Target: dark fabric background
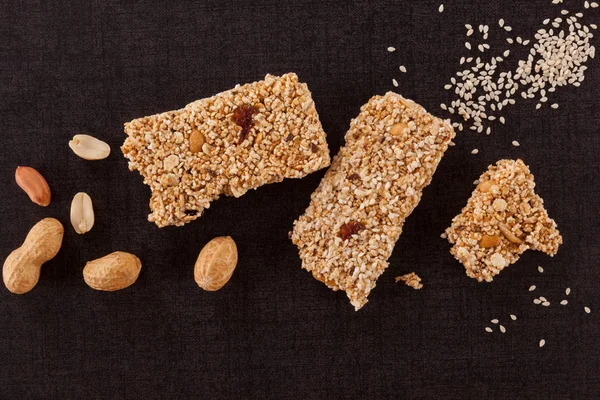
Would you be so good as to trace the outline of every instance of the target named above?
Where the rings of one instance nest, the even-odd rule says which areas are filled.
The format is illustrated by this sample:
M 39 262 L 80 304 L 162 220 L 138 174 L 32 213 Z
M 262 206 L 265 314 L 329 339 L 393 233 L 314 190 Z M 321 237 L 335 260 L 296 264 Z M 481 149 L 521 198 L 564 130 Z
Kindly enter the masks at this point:
M 600 399 L 599 287 L 600 225 L 600 121 L 597 92 L 600 87 L 600 72 L 593 61 L 581 88 L 559 89 L 552 98 L 561 108 L 536 111 L 531 100 L 506 110 L 507 123 L 488 137 L 467 132 L 459 135 L 408 222 L 389 263 L 364 309 L 355 314 L 344 293 L 330 291 L 301 269 L 297 252 L 287 236 L 294 220 L 303 212 L 324 171 L 258 189 L 238 199 L 222 198 L 199 220 L 184 227 L 159 229 L 147 221 L 149 192 L 137 173 L 130 172 L 118 146 L 124 141 L 123 123 L 134 118 L 169 110 L 243 83 L 262 79 L 266 73 L 296 72 L 312 91 L 333 155 L 338 151 L 350 121 L 371 96 L 392 90 L 391 78 L 400 80 L 398 91 L 441 116 L 440 103 L 451 99 L 444 87 L 465 51 L 464 23 L 496 25 L 501 16 L 523 37 L 530 38 L 544 18 L 559 16 L 560 8 L 549 1 L 445 1 L 446 12 L 437 12 L 440 1 L 230 1 L 3 1 L 0 6 L 0 113 L 2 117 L 0 149 L 0 260 L 19 245 L 33 224 L 47 215 L 60 219 L 67 229 L 60 255 L 43 266 L 39 284 L 29 293 L 19 297 L 0 287 L 0 399 L 391 398 L 442 399 Z M 440 235 L 467 200 L 481 171 L 499 159 L 523 157 L 536 177 L 537 189 L 563 234 L 565 243 L 555 258 L 531 251 L 488 285 L 468 278 Z M 231 235 L 238 244 L 240 262 L 230 282 L 217 293 L 202 292 L 193 281 L 193 266 L 202 245 L 218 235 Z M 81 278 L 85 262 L 117 250 L 132 251 L 144 261 L 140 278 L 131 288 L 113 293 L 95 292 Z M 33 165 L 47 178 L 54 194 L 48 208 L 33 206 L 13 181 L 17 165 Z M 82 236 L 75 234 L 68 220 L 71 198 L 77 191 L 86 191 L 94 200 L 97 220 L 92 232 Z M 66 145 L 75 133 L 90 133 L 108 141 L 114 152 L 105 161 L 87 162 L 76 157 Z M 425 286 L 420 292 L 394 283 L 394 276 L 412 271 L 422 276 Z M 508 333 L 485 333 L 491 318 L 500 318 Z M 533 296 L 545 295 L 553 304 L 549 308 L 532 305 Z M 501 35 L 491 37 L 494 51 L 508 48 Z M 572 288 L 569 306 L 558 306 L 567 285 Z M 583 0 L 566 2 L 571 11 L 583 7 Z M 400 64 L 408 66 L 407 75 L 397 71 Z M 534 294 L 526 290 L 533 283 L 539 288 Z

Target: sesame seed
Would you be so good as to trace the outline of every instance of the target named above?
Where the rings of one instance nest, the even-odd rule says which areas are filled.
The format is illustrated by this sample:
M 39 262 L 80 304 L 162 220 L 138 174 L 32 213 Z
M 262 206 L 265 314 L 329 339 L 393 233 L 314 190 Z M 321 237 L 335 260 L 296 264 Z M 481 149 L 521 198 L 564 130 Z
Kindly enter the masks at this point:
M 589 5 L 593 8 L 596 8 L 600 5 L 596 2 L 593 2 Z
M 504 19 L 500 19 L 498 22 L 499 26 L 502 27 L 504 26 Z
M 542 338 L 539 342 L 539 346 L 540 348 L 544 346 L 545 344 L 545 340 L 543 339 Z
M 398 83 L 396 79 L 392 79 L 393 86 L 398 87 Z
M 542 304 L 542 305 L 548 307 L 546 306 L 550 306 L 550 302 L 546 301 L 545 300 Z
M 475 148 L 475 150 L 474 148 L 471 152 L 471 154 L 478 154 L 479 150 Z
M 584 311 L 588 314 L 592 313 L 591 312 L 591 309 L 590 308 L 586 306 L 585 308 L 584 306 Z
M 441 13 L 444 11 L 444 4 L 441 4 L 439 7 L 438 11 Z
M 544 302 L 548 300 L 544 297 L 542 296 L 539 297 L 540 301 Z
M 404 73 L 408 72 L 407 71 L 406 67 L 402 65 L 399 67 L 399 70 Z
M 536 286 L 535 285 L 531 285 L 529 288 L 529 290 L 530 292 L 536 290 Z
M 565 293 L 567 296 L 570 295 L 571 290 L 570 288 L 566 288 Z
M 469 42 L 465 42 L 465 47 L 470 50 L 471 50 L 471 44 Z
M 508 26 L 504 26 L 504 29 L 508 32 L 512 31 L 512 27 Z
M 559 303 L 562 305 L 567 305 L 568 303 L 568 301 L 567 300 L 563 300 Z
M 502 325 L 500 325 L 499 328 L 502 333 L 506 333 L 506 328 Z
M 514 321 L 514 320 L 518 320 L 517 319 L 516 315 L 512 314 L 510 314 L 510 318 Z
M 497 319 L 492 319 L 490 322 L 494 324 L 498 324 L 499 320 Z
M 444 232 L 439 236 L 443 239 L 446 239 L 447 238 L 447 234 Z
M 472 29 L 472 25 L 468 24 L 463 25 L 465 26 L 465 28 L 469 30 Z
M 387 50 L 389 52 L 393 52 L 397 50 L 393 47 L 388 47 Z
M 559 104 L 555 103 L 550 106 L 554 109 L 555 109 L 559 108 Z
M 584 3 L 584 7 L 585 9 L 589 9 L 590 6 L 589 1 L 585 1 Z
M 537 305 L 541 304 L 541 300 L 540 300 L 536 298 L 536 299 L 533 300 L 533 303 Z
M 440 108 L 444 110 L 447 110 L 447 108 L 446 104 L 442 103 L 441 105 L 440 103 Z
M 489 333 L 493 332 L 492 328 L 488 327 L 486 327 L 485 330 L 487 332 L 491 332 Z
M 541 266 L 537 266 L 539 267 L 537 268 L 540 273 L 543 273 L 544 271 L 544 270 Z
M 500 117 L 499 118 L 500 123 L 505 124 L 505 118 L 502 116 Z M 500 106 L 501 108 L 501 105 Z
M 520 146 L 520 143 L 518 141 L 514 140 L 512 141 L 512 145 L 516 147 Z

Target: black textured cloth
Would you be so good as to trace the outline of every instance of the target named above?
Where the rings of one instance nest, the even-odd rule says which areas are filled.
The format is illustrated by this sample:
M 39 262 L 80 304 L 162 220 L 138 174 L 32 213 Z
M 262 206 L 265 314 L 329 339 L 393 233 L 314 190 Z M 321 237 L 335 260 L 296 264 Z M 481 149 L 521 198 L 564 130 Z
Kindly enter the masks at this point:
M 597 91 L 600 85 L 598 65 L 593 60 L 580 87 L 559 88 L 549 99 L 561 107 L 535 110 L 535 100 L 522 101 L 504 110 L 507 125 L 493 124 L 493 134 L 460 133 L 442 161 L 419 206 L 408 219 L 386 270 L 362 311 L 354 312 L 343 292 L 333 292 L 302 270 L 295 246 L 287 239 L 294 220 L 304 211 L 324 172 L 259 188 L 238 199 L 224 198 L 215 202 L 202 218 L 184 227 L 159 229 L 146 220 L 150 192 L 136 172 L 130 172 L 119 148 L 124 139 L 123 123 L 141 116 L 179 108 L 192 101 L 273 74 L 295 71 L 311 90 L 333 155 L 338 151 L 350 121 L 370 97 L 393 89 L 446 119 L 439 103 L 451 101 L 451 93 L 442 88 L 459 69 L 459 57 L 480 54 L 465 48 L 465 23 L 490 25 L 491 53 L 514 49 L 505 65 L 515 65 L 528 49 L 505 42 L 505 36 L 531 38 L 543 19 L 560 16 L 560 9 L 583 10 L 583 0 L 555 6 L 549 0 L 445 1 L 445 11 L 437 12 L 442 0 L 432 1 L 153 1 L 3 1 L 0 5 L 0 111 L 2 118 L 0 149 L 0 260 L 21 243 L 31 226 L 46 215 L 58 218 L 67 228 L 59 256 L 43 266 L 39 284 L 29 293 L 18 297 L 0 286 L 0 399 L 176 399 L 217 398 L 246 399 L 358 398 L 365 399 L 600 399 L 599 259 L 600 255 L 600 120 Z M 468 278 L 440 235 L 466 202 L 480 173 L 500 158 L 523 158 L 536 177 L 537 190 L 564 237 L 564 244 L 554 259 L 531 250 L 488 285 Z M 193 280 L 193 265 L 203 244 L 219 235 L 232 235 L 239 247 L 239 264 L 230 282 L 219 292 L 203 292 Z M 142 274 L 132 287 L 114 293 L 94 292 L 81 279 L 85 262 L 117 250 L 133 252 L 143 260 Z M 13 181 L 17 165 L 35 166 L 47 179 L 54 195 L 48 208 L 33 205 Z M 91 194 L 96 212 L 96 225 L 87 235 L 76 235 L 69 222 L 70 201 L 79 190 Z M 66 145 L 76 133 L 88 133 L 106 140 L 114 150 L 107 160 L 92 162 L 77 158 Z M 395 282 L 393 277 L 413 271 L 422 276 L 425 287 L 418 292 Z M 531 300 L 540 295 L 552 302 L 550 307 L 535 306 Z M 500 17 L 514 29 L 510 34 L 497 28 Z M 497 317 L 507 330 L 504 335 L 489 321 Z M 598 19 L 598 11 L 587 10 L 585 19 Z

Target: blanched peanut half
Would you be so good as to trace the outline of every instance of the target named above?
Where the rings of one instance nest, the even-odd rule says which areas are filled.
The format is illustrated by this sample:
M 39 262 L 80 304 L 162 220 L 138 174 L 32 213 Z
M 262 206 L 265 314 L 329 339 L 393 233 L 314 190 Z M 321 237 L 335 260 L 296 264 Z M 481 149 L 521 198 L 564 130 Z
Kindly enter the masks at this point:
M 79 134 L 74 136 L 72 140 L 69 142 L 69 146 L 77 156 L 87 160 L 99 160 L 107 158 L 109 155 L 111 150 L 108 144 L 91 136 L 82 134 Z
M 83 192 L 79 192 L 74 197 L 72 201 L 70 215 L 71 223 L 75 231 L 79 234 L 83 234 L 91 230 L 94 224 L 95 220 L 92 201 L 89 195 Z

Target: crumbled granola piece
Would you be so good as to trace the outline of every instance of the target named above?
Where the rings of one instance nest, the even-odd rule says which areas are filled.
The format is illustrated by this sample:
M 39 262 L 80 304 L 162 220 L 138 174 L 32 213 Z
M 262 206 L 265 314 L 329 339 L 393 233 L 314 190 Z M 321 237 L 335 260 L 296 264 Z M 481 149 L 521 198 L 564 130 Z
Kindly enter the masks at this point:
M 500 160 L 480 177 L 480 184 L 473 192 L 462 212 L 453 219 L 452 224 L 446 231 L 448 241 L 454 245 L 450 251 L 465 267 L 467 275 L 480 281 L 492 281 L 494 276 L 507 266 L 517 261 L 522 253 L 529 249 L 539 250 L 553 256 L 557 252 L 562 239 L 554 220 L 550 219 L 543 205 L 543 201 L 534 191 L 534 178 L 525 164 L 520 160 Z
M 152 190 L 149 220 L 161 227 L 172 225 L 180 226 L 201 216 L 204 210 L 221 195 L 240 197 L 250 189 L 289 178 L 301 178 L 330 164 L 330 158 L 327 143 L 310 91 L 305 83 L 299 83 L 297 75 L 290 73 L 279 77 L 267 75 L 263 81 L 247 84 L 189 104 L 182 109 L 137 119 L 125 124 L 125 131 L 128 137 L 121 148 L 129 163 L 130 170 L 138 170 Z
M 416 273 L 412 272 L 401 276 L 397 276 L 395 279 L 396 282 L 403 281 L 407 286 L 411 287 L 416 290 L 421 289 L 424 285 L 421 283 L 421 279 Z
M 333 290 L 344 290 L 357 311 L 364 305 L 371 290 L 375 287 L 377 279 L 389 265 L 387 261 L 401 233 L 404 222 L 420 201 L 423 188 L 428 185 L 443 155 L 455 134 L 450 124 L 427 113 L 423 107 L 395 93 L 389 92 L 383 96 L 375 96 L 362 106 L 360 115 L 353 120 L 345 137 L 346 144 L 333 159 L 332 165 L 311 198 L 311 202 L 304 215 L 296 221 L 291 238 L 298 248 L 303 267 Z

